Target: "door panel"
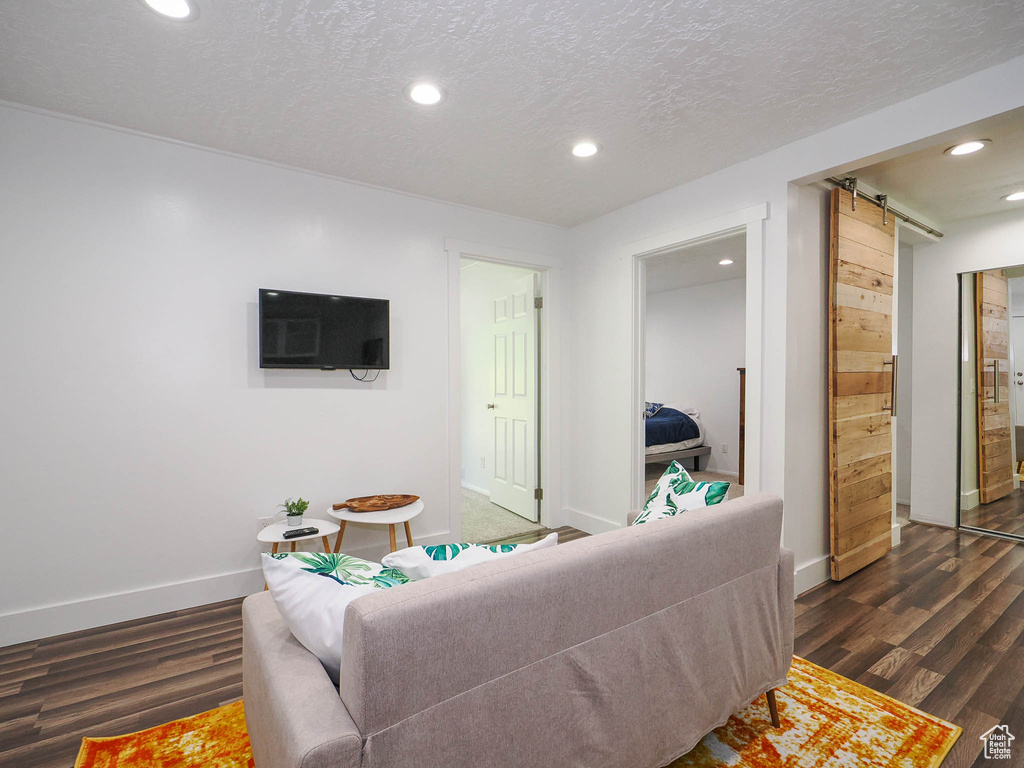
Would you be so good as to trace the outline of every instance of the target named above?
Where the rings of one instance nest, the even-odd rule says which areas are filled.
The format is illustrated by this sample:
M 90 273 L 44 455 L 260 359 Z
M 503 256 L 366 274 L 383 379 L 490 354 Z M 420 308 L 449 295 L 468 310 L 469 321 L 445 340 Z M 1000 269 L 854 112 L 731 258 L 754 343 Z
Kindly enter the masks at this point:
M 533 521 L 537 521 L 537 502 L 534 496 L 537 474 L 536 415 L 537 411 L 536 332 L 536 311 L 534 307 L 535 275 L 531 274 L 515 281 L 502 296 L 495 298 L 494 357 L 495 384 L 493 401 L 495 432 L 495 462 L 490 484 L 491 502 Z
M 832 192 L 830 243 L 829 418 L 831 578 L 841 580 L 879 558 L 891 550 L 892 484 L 893 325 L 892 320 L 895 265 L 895 226 L 890 216 L 884 223 L 881 208 L 861 200 L 854 210 L 851 192 L 838 188 Z
M 508 387 L 508 379 L 507 372 L 508 368 L 507 359 L 507 335 L 503 333 L 496 333 L 494 336 L 494 357 L 493 361 L 494 381 L 494 394 L 497 396 L 506 396 Z
M 1010 386 L 1015 400 L 1017 425 L 1024 424 L 1024 317 L 1013 317 L 1009 322 L 1009 326 L 1012 330 L 1011 342 L 1014 354 L 1013 358 L 1014 368 L 1012 373 Z M 1017 449 L 1019 453 L 1024 447 L 1018 445 Z
M 975 274 L 975 316 L 976 340 L 978 352 L 976 373 L 979 384 L 977 389 L 979 494 L 980 502 L 986 504 L 1004 497 L 1013 491 L 1013 475 L 1010 429 L 1010 378 L 1008 304 L 1008 287 L 1004 270 L 992 270 Z
M 502 417 L 494 417 L 494 434 L 495 438 L 493 480 L 500 482 L 507 482 L 509 477 L 507 452 L 508 436 L 508 420 Z M 493 494 L 493 482 L 492 484 L 492 496 Z

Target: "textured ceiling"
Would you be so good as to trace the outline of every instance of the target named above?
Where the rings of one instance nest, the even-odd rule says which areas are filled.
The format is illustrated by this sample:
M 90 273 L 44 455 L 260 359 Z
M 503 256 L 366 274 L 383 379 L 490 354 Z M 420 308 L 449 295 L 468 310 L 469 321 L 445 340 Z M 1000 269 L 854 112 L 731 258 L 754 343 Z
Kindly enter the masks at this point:
M 163 20 L 134 0 L 0 0 L 0 98 L 324 173 L 561 225 L 576 223 L 1024 53 L 1024 0 L 890 0 L 695 0 L 654 2 L 555 0 L 199 0 L 200 18 L 191 24 Z M 438 109 L 417 108 L 402 97 L 405 86 L 418 77 L 436 78 L 450 95 Z M 604 150 L 583 162 L 568 154 L 572 142 L 592 137 Z
M 1014 209 L 1024 210 L 1024 201 L 1009 203 L 1000 198 L 1015 191 L 1024 191 L 1024 108 L 985 120 L 959 129 L 954 137 L 934 146 L 856 171 L 851 173 L 872 187 L 937 222 L 943 223 Z M 946 148 L 967 140 L 992 139 L 992 144 L 985 149 L 970 155 L 952 156 L 945 153 Z
M 746 236 L 742 233 L 675 250 L 646 260 L 646 293 L 651 294 L 665 292 L 682 288 L 741 278 L 745 276 Z M 719 261 L 726 258 L 734 260 L 732 265 L 719 265 Z

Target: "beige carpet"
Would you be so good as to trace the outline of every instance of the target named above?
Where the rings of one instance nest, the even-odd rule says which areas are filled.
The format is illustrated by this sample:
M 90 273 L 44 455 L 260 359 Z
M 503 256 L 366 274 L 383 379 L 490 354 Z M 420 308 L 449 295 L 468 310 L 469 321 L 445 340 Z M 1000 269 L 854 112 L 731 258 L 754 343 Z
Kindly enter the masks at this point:
M 687 467 L 687 471 L 695 481 L 704 482 L 730 482 L 730 487 L 727 494 L 727 500 L 742 497 L 744 493 L 744 486 L 737 484 L 737 476 L 710 471 L 694 472 Z M 645 489 L 645 496 L 649 497 L 658 480 L 667 468 L 668 464 L 647 464 L 645 478 L 646 482 Z
M 542 529 L 543 527 L 490 502 L 489 498 L 480 493 L 462 488 L 462 541 L 472 543 L 488 542 Z

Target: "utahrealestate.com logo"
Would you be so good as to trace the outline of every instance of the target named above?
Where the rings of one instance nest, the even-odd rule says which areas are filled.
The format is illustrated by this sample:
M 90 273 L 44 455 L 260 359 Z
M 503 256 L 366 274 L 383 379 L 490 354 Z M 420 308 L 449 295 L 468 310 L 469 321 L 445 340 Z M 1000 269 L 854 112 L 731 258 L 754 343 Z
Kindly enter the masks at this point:
M 1011 759 L 1011 743 L 1015 738 L 1010 732 L 1007 725 L 997 725 L 982 735 L 980 738 L 984 743 L 984 753 L 983 755 L 985 759 Z

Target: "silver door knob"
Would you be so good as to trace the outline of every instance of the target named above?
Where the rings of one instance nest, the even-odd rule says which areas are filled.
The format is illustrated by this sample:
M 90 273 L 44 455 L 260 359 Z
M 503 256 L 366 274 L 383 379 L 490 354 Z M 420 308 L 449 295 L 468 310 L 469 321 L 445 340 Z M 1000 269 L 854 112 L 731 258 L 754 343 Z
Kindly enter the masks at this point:
M 489 404 L 487 404 L 486 407 L 488 409 L 495 409 L 495 404 L 491 403 Z

